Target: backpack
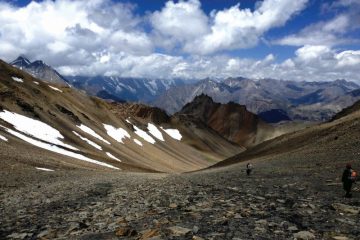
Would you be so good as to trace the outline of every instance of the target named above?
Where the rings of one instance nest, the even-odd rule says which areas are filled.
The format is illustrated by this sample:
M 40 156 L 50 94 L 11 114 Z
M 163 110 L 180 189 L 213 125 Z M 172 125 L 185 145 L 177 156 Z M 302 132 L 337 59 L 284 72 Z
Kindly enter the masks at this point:
M 349 179 L 350 180 L 353 182 L 355 182 L 357 179 L 357 172 L 353 170 L 350 170 Z

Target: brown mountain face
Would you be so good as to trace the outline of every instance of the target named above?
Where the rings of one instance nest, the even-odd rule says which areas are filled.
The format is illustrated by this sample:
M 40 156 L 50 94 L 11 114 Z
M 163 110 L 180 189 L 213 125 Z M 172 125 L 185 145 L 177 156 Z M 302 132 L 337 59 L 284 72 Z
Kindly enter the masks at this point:
M 243 146 L 249 146 L 260 142 L 266 139 L 268 134 L 272 131 L 272 127 L 263 122 L 257 115 L 250 112 L 244 106 L 231 102 L 224 104 L 214 102 L 209 96 L 203 94 L 198 96 L 191 102 L 185 105 L 182 110 L 174 116 L 181 117 L 187 116 L 201 121 L 218 133 L 229 140 Z
M 1 171 L 17 171 L 21 174 L 30 171 L 36 171 L 34 167 L 40 167 L 52 169 L 56 171 L 74 169 L 141 171 L 181 172 L 197 170 L 208 166 L 242 151 L 242 148 L 228 141 L 208 127 L 195 128 L 183 122 L 173 120 L 159 109 L 136 104 L 109 103 L 96 97 L 90 97 L 84 93 L 68 87 L 47 83 L 34 77 L 27 73 L 0 60 L 0 157 L 1 161 L 0 166 Z M 44 126 L 44 129 L 50 129 L 49 133 L 42 133 L 41 126 L 38 132 L 31 130 L 32 124 Z M 55 134 L 56 138 L 51 138 L 51 134 Z M 17 123 L 14 117 L 18 117 Z
M 285 134 L 273 139 L 262 143 L 239 154 L 214 165 L 213 167 L 221 167 L 241 162 L 246 162 L 265 159 L 266 163 L 271 161 L 271 167 L 276 167 L 280 166 L 288 171 L 302 171 L 306 171 L 307 176 L 309 169 L 321 169 L 325 168 L 330 169 L 339 175 L 346 162 L 350 162 L 354 164 L 356 169 L 359 163 L 358 158 L 360 146 L 359 136 L 360 128 L 360 101 L 336 115 L 333 120 L 328 122 L 311 126 L 295 132 Z

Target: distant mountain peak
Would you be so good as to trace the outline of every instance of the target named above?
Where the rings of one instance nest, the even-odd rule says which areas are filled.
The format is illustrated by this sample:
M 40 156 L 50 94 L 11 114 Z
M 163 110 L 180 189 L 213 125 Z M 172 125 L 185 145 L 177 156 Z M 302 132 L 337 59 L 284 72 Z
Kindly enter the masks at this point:
M 28 58 L 23 55 L 20 55 L 19 57 L 10 63 L 10 65 L 14 66 L 29 73 L 30 74 L 35 77 L 51 83 L 54 83 L 63 85 L 67 85 L 67 80 L 54 69 L 43 61 L 42 60 L 38 60 L 31 62 Z
M 27 58 L 23 55 L 21 55 L 9 64 L 20 67 L 25 67 L 30 65 L 31 63 L 28 58 Z
M 212 98 L 208 95 L 204 93 L 203 93 L 199 95 L 194 98 L 193 102 L 202 101 L 209 101 L 214 102 Z

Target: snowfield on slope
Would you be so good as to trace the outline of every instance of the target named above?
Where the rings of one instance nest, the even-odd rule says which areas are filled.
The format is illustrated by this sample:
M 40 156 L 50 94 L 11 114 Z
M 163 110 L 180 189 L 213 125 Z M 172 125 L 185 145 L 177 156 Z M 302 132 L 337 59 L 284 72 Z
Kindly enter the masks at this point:
M 16 77 L 12 77 L 13 80 L 20 83 L 23 83 L 23 79 Z
M 74 150 L 78 150 L 78 149 L 70 145 L 64 143 L 59 139 L 64 139 L 63 135 L 59 131 L 43 122 L 15 113 L 5 110 L 2 112 L 0 112 L 0 118 L 5 121 L 13 125 L 15 129 L 23 133 L 44 141 L 57 145 L 65 147 Z
M 16 137 L 21 139 L 31 144 L 44 149 L 64 155 L 99 165 L 110 168 L 119 170 L 119 168 L 113 166 L 93 159 L 91 159 L 78 153 L 75 153 L 65 149 L 61 148 L 62 147 L 77 151 L 78 149 L 70 145 L 64 143 L 59 139 L 64 139 L 64 138 L 59 131 L 44 123 L 19 114 L 10 112 L 6 110 L 2 111 L 4 112 L 0 112 L 0 118 L 9 123 L 12 124 L 15 129 L 21 132 L 21 133 L 0 125 L 4 129 L 9 133 Z M 30 138 L 32 137 L 37 138 L 37 139 Z
M 27 136 L 15 131 L 2 126 L 1 127 L 3 128 L 9 133 L 16 137 L 17 137 L 31 144 L 44 149 L 60 154 L 78 159 L 84 161 L 89 162 L 95 164 L 113 169 L 120 170 L 120 169 L 109 164 L 92 159 L 89 158 L 80 154 L 69 151 L 59 147 L 52 144 L 45 143 L 31 138 Z
M 110 145 L 111 143 L 103 138 L 95 132 L 95 131 L 83 124 L 80 125 L 76 127 L 80 128 L 83 131 L 96 138 Z
M 179 140 L 179 142 L 182 138 L 182 136 L 179 130 L 175 129 L 164 129 L 162 126 L 161 129 L 166 132 L 169 136 L 176 140 Z
M 107 134 L 115 140 L 121 143 L 123 143 L 123 139 L 127 138 L 131 138 L 130 135 L 125 129 L 121 128 L 116 128 L 111 125 L 105 124 L 103 124 L 105 129 L 107 132 Z

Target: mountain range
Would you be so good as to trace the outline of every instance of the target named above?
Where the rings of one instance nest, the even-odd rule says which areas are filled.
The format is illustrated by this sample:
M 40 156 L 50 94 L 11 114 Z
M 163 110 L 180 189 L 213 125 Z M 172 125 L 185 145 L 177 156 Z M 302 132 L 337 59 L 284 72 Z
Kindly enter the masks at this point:
M 87 77 L 81 76 L 68 76 L 67 78 L 73 86 L 79 89 L 85 90 L 88 94 L 106 99 L 118 101 L 120 100 L 125 101 L 147 103 L 154 101 L 157 97 L 162 94 L 167 90 L 175 86 L 180 86 L 186 83 L 180 79 L 157 79 L 135 78 L 128 78 L 112 76 L 108 77 L 104 76 Z
M 36 167 L 50 169 L 58 168 L 113 169 L 118 170 L 143 171 L 179 172 L 196 170 L 205 167 L 244 150 L 245 148 L 230 141 L 207 125 L 197 119 L 172 117 L 160 109 L 134 103 L 110 103 L 96 97 L 92 97 L 71 87 L 45 82 L 30 75 L 1 61 L 0 66 L 0 134 L 2 139 L 0 149 L 1 159 L 5 159 L 4 166 L 10 166 L 15 162 L 20 169 Z
M 187 85 L 174 87 L 170 89 L 156 99 L 152 104 L 165 110 L 170 113 L 177 112 L 187 103 L 193 100 L 195 97 L 204 93 L 211 97 L 216 101 L 222 103 L 234 102 L 246 106 L 249 111 L 258 114 L 269 122 L 277 122 L 287 120 L 316 121 L 325 121 L 330 119 L 336 113 L 360 99 L 359 90 L 359 85 L 345 80 L 338 80 L 330 82 L 305 82 L 286 81 L 270 79 L 263 79 L 257 80 L 242 78 L 229 78 L 222 81 L 216 81 L 209 79 L 203 80 L 196 83 Z
M 46 81 L 65 85 L 69 83 L 73 86 L 84 91 L 90 95 L 117 102 L 138 102 L 158 107 L 164 110 L 169 114 L 173 114 L 179 111 L 197 96 L 203 94 L 210 96 L 214 101 L 225 104 L 231 102 L 246 106 L 248 110 L 260 116 L 265 122 L 272 123 L 287 121 L 316 122 L 329 120 L 338 112 L 360 99 L 360 86 L 353 82 L 342 80 L 324 82 L 292 81 L 269 79 L 261 79 L 257 80 L 239 77 L 220 80 L 207 79 L 201 80 L 163 79 L 128 78 L 112 76 L 97 76 L 93 77 L 81 76 L 62 76 L 55 70 L 40 60 L 32 62 L 21 55 L 11 64 L 29 73 L 38 78 Z

